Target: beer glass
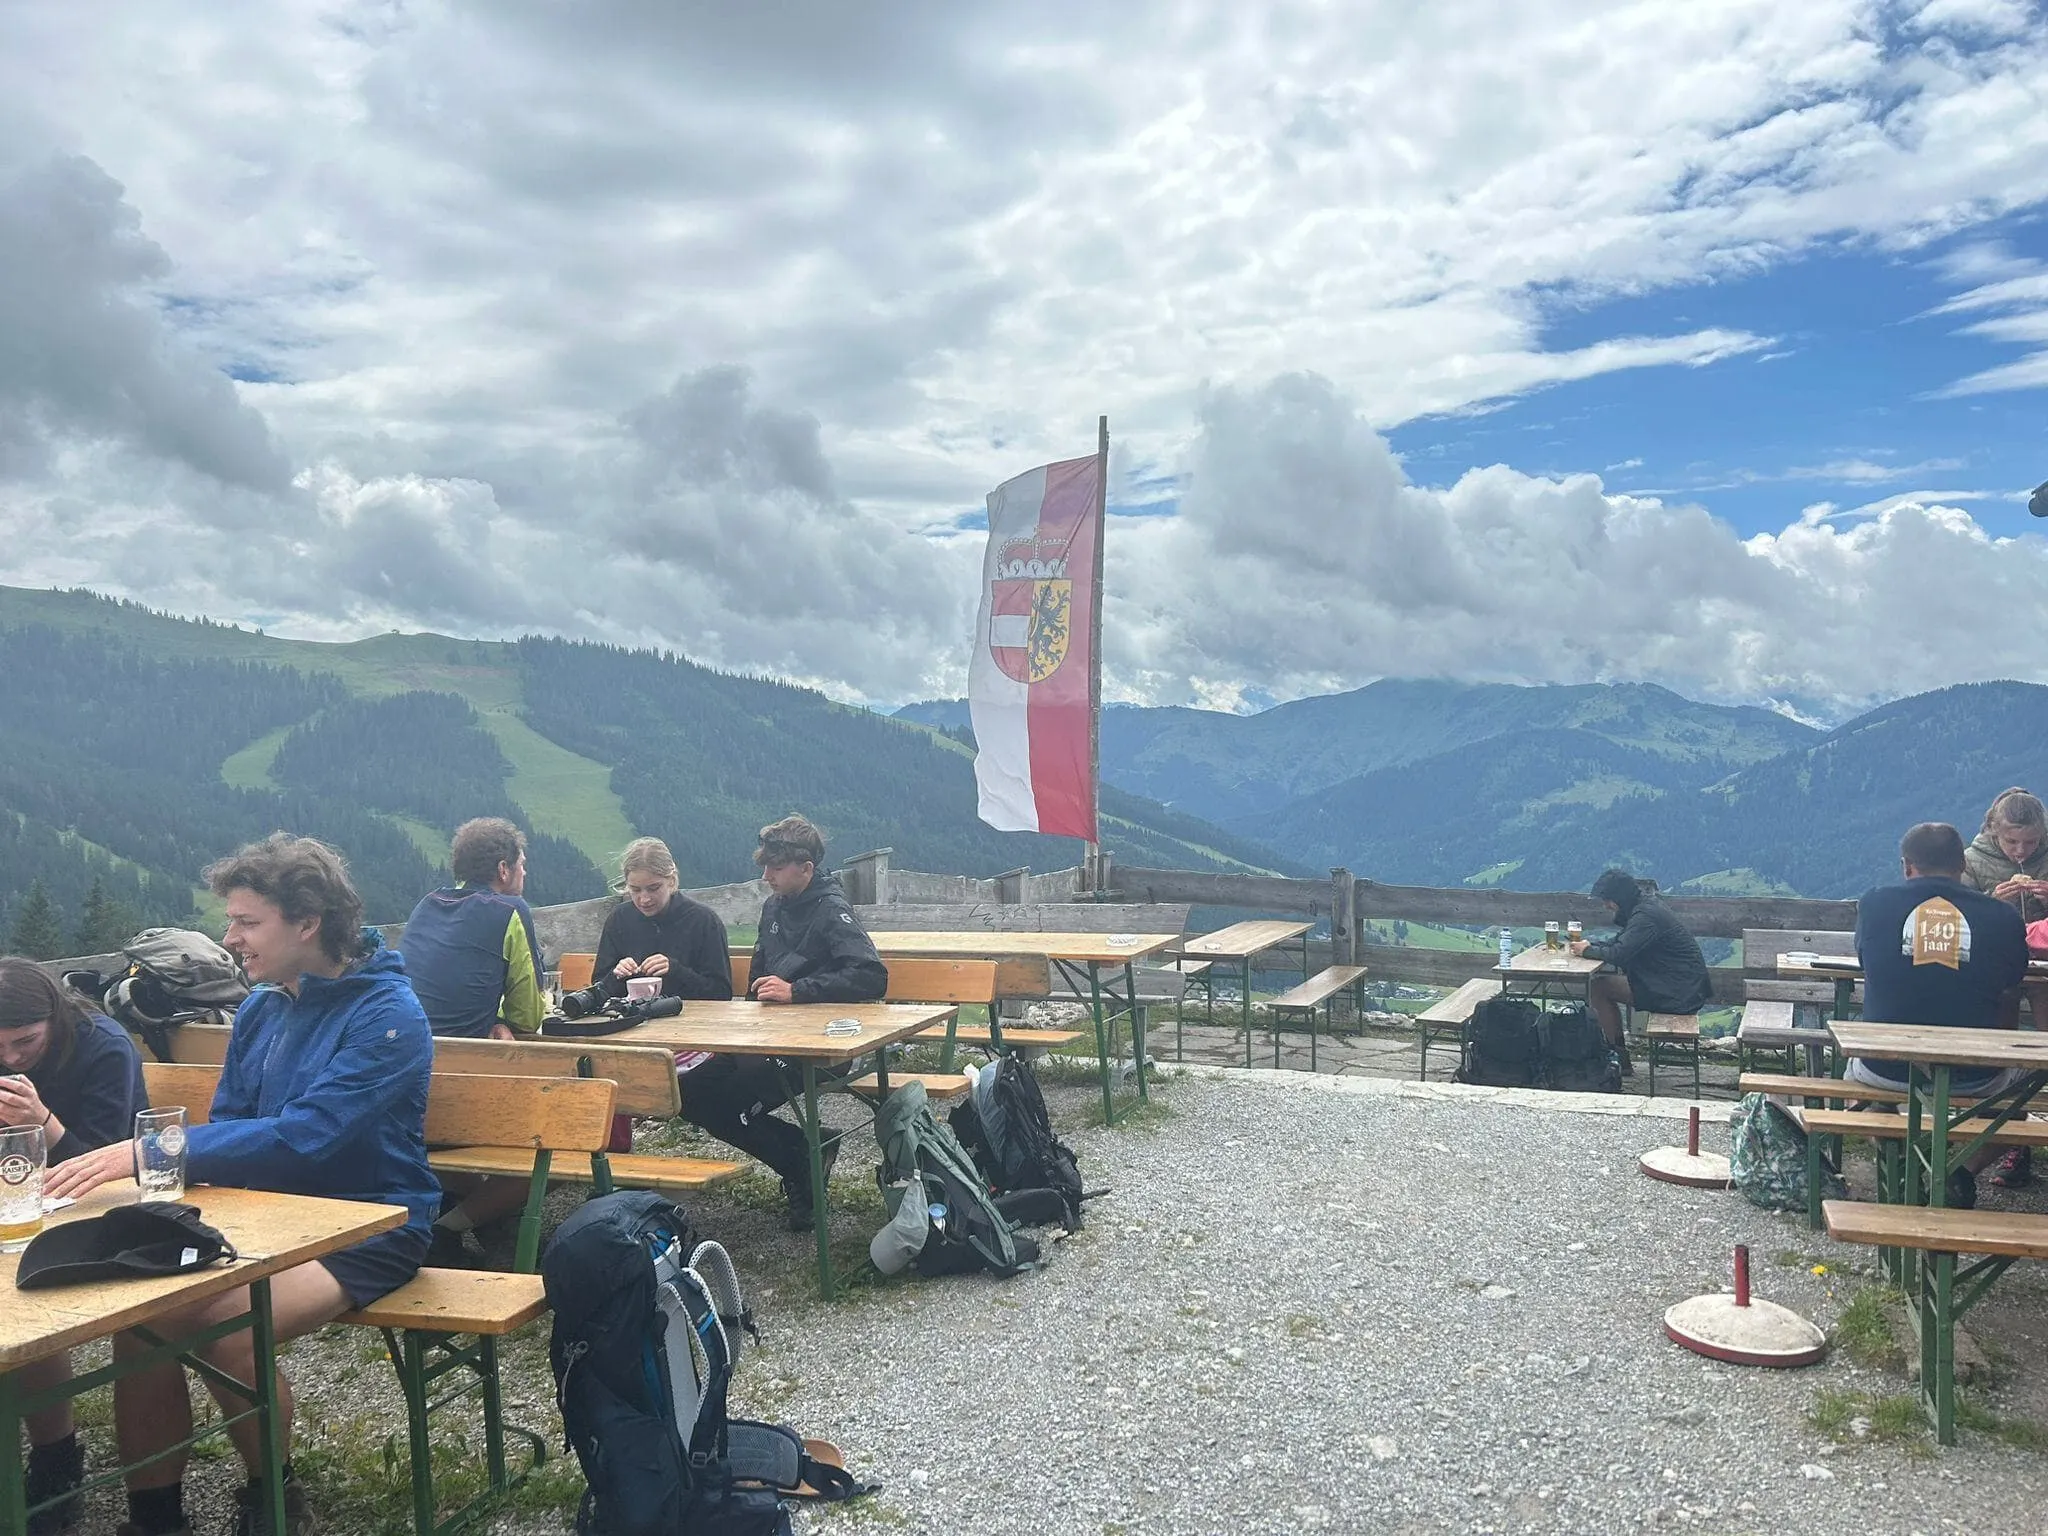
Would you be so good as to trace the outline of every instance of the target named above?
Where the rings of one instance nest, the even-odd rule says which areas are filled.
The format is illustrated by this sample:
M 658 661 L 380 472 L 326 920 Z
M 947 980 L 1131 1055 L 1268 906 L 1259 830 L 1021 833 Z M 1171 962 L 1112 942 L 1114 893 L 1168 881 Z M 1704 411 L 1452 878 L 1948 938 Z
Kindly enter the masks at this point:
M 133 1141 L 135 1169 L 140 1201 L 179 1201 L 184 1196 L 186 1161 L 186 1110 L 181 1106 L 142 1111 L 136 1115 Z
M 46 1135 L 40 1126 L 0 1127 L 0 1252 L 20 1252 L 41 1230 L 43 1223 L 43 1182 L 46 1165 Z

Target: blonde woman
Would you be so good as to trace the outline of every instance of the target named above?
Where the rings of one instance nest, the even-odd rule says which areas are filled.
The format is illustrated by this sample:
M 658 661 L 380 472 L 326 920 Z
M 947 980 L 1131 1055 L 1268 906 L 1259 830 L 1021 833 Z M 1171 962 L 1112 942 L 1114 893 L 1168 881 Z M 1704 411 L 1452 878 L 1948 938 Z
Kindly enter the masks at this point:
M 726 927 L 714 911 L 680 892 L 676 865 L 668 847 L 658 838 L 642 837 L 629 844 L 621 858 L 622 883 L 626 899 L 609 914 L 600 936 L 593 975 L 614 996 L 624 996 L 628 978 L 660 977 L 662 994 L 687 999 L 724 1000 L 732 996 Z
M 2014 787 L 1999 793 L 1986 812 L 1982 828 L 1966 850 L 1963 883 L 2014 905 L 2027 923 L 2048 916 L 2048 812 L 2039 798 L 2024 788 Z

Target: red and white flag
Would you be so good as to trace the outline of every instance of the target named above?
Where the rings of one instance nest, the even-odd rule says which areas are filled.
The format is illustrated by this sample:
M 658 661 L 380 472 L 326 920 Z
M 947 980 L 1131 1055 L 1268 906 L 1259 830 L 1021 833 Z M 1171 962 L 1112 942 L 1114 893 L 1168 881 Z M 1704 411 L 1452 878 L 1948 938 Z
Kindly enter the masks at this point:
M 1094 576 L 1102 510 L 1101 460 L 1094 456 L 1042 466 L 1006 482 L 988 495 L 989 534 L 975 647 L 970 667 L 969 704 L 976 742 L 980 819 L 998 830 L 1025 830 L 1098 841 L 1093 756 Z

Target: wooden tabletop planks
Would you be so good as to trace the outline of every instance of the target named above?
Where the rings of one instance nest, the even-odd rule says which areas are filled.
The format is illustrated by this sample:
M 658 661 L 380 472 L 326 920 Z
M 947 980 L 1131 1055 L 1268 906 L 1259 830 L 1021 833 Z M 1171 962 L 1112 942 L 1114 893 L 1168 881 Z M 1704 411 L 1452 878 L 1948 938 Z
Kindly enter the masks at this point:
M 1288 943 L 1307 933 L 1314 924 L 1276 920 L 1247 920 L 1212 932 L 1191 937 L 1179 945 L 1182 954 L 1195 958 L 1246 960 L 1276 946 Z
M 679 1016 L 654 1020 L 606 1038 L 625 1044 L 657 1044 L 674 1050 L 808 1059 L 823 1062 L 845 1062 L 901 1041 L 949 1018 L 956 1010 L 946 1005 L 868 1003 L 856 1004 L 765 1004 L 740 1000 L 722 1002 L 686 1000 Z M 825 1026 L 835 1019 L 851 1019 L 862 1025 L 859 1034 L 826 1036 Z
M 1567 949 L 1552 950 L 1538 944 L 1517 954 L 1511 960 L 1504 973 L 1509 980 L 1525 980 L 1584 979 L 1598 972 L 1604 962 L 1585 956 L 1574 956 Z
M 1833 1021 L 1828 1027 L 1839 1049 L 1851 1057 L 1961 1066 L 2048 1070 L 2048 1032 L 1873 1023 L 1858 1021 Z
M 8 1300 L 0 1309 L 0 1369 L 10 1368 L 148 1321 L 181 1307 L 293 1268 L 404 1224 L 409 1215 L 404 1207 L 343 1201 L 228 1187 L 201 1186 L 188 1189 L 185 1198 L 236 1247 L 241 1259 L 184 1275 L 127 1279 L 21 1291 L 13 1285 L 20 1255 L 0 1254 L 0 1289 Z M 72 1206 L 49 1216 L 46 1226 L 91 1216 L 137 1198 L 132 1180 L 103 1185 Z
M 961 931 L 880 931 L 869 935 L 884 960 L 894 957 L 958 957 L 996 959 L 1029 957 L 1078 963 L 1122 964 L 1150 956 L 1179 943 L 1180 935 L 1151 933 L 1121 934 L 1019 931 L 965 930 Z

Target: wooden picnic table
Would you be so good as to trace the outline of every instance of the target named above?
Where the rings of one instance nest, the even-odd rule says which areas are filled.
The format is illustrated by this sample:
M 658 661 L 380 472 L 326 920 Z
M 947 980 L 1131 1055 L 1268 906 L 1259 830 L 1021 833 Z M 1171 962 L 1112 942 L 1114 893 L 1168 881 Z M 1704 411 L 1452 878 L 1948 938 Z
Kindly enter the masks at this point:
M 823 1166 L 823 1130 L 819 1112 L 820 1070 L 846 1066 L 870 1054 L 875 1055 L 878 1099 L 888 1096 L 887 1051 L 935 1024 L 945 1023 L 957 1010 L 951 1005 L 869 1003 L 847 1004 L 773 1004 L 737 999 L 728 1001 L 685 1000 L 679 1015 L 650 1021 L 605 1038 L 621 1044 L 658 1045 L 675 1051 L 764 1057 L 795 1063 L 800 1070 L 801 1094 L 792 1096 L 807 1143 L 813 1195 L 813 1222 L 821 1294 L 829 1300 L 836 1292 L 829 1246 L 829 1186 Z M 861 1026 L 859 1033 L 837 1036 L 825 1034 L 827 1024 L 849 1018 Z
M 1855 1013 L 1854 988 L 1863 977 L 1863 966 L 1858 955 L 1795 953 L 1778 957 L 1777 968 L 1780 975 L 1795 978 L 1826 978 L 1833 982 L 1835 993 L 1833 1014 L 1836 1020 L 1849 1020 Z M 2048 1024 L 2048 960 L 2030 958 L 2023 986 L 2033 1001 L 2036 1027 Z
M 1881 1180 L 1881 1196 L 1910 1207 L 1945 1208 L 1950 1167 L 1964 1165 L 2001 1127 L 2026 1116 L 2029 1105 L 2048 1083 L 2048 1032 L 1836 1020 L 1829 1026 L 1839 1052 L 1847 1057 L 1904 1062 L 1908 1070 L 1906 1123 L 1902 1177 Z M 1954 1443 L 1953 1361 L 1931 1358 L 1930 1332 L 1943 1337 L 1957 1315 L 1977 1300 L 2011 1260 L 1992 1259 L 1965 1276 L 1965 1294 L 1956 1296 L 1954 1262 L 1936 1263 L 1910 1248 L 1880 1248 L 1884 1265 L 1914 1304 L 1908 1312 L 1922 1332 L 1923 1355 L 1920 1392 L 1941 1444 Z M 1952 1075 L 1956 1069 L 2017 1069 L 2019 1076 L 2008 1086 L 1956 1109 L 1952 1105 Z
M 1586 956 L 1574 956 L 1566 949 L 1552 950 L 1541 943 L 1515 954 L 1506 967 L 1495 966 L 1495 974 L 1500 977 L 1503 992 L 1514 990 L 1548 1001 L 1553 989 L 1561 988 L 1591 1008 L 1591 978 L 1602 969 L 1605 962 Z
M 183 1275 L 134 1278 L 23 1291 L 14 1288 L 20 1254 L 0 1254 L 0 1394 L 0 1531 L 17 1532 L 26 1529 L 25 1484 L 17 1447 L 24 1417 L 172 1357 L 184 1357 L 207 1338 L 247 1329 L 255 1350 L 252 1414 L 258 1425 L 272 1529 L 283 1530 L 282 1482 L 283 1436 L 275 1399 L 275 1349 L 268 1282 L 272 1276 L 405 1224 L 406 1208 L 227 1187 L 195 1186 L 184 1197 L 233 1244 L 239 1259 Z M 249 1288 L 250 1308 L 238 1321 L 155 1343 L 149 1349 L 32 1395 L 20 1387 L 16 1367 L 132 1328 L 147 1328 L 169 1313 L 239 1287 Z M 89 1217 L 138 1198 L 132 1180 L 110 1182 L 46 1217 L 46 1228 Z M 220 1432 L 217 1424 L 202 1428 L 194 1440 Z
M 1178 951 L 1185 958 L 1208 960 L 1216 967 L 1235 965 L 1241 997 L 1241 1027 L 1245 1038 L 1246 1066 L 1251 1067 L 1253 1046 L 1250 1013 L 1252 961 L 1260 954 L 1293 943 L 1300 942 L 1304 983 L 1309 979 L 1308 949 L 1304 937 L 1314 924 L 1276 920 L 1247 920 L 1185 940 Z M 1210 993 L 1210 1005 L 1213 1010 L 1213 982 Z
M 1135 961 L 1156 955 L 1180 942 L 1179 934 L 974 930 L 943 931 L 889 930 L 870 934 L 881 957 L 967 957 L 998 960 L 1020 958 L 1043 959 L 1059 970 L 1078 995 L 1089 999 L 1098 1048 L 1098 1067 L 1106 1124 L 1116 1124 L 1111 1023 L 1117 1016 L 1131 1019 L 1138 1098 L 1147 1099 L 1143 1019 L 1137 1000 Z M 1118 997 L 1113 974 L 1122 972 L 1123 994 Z

